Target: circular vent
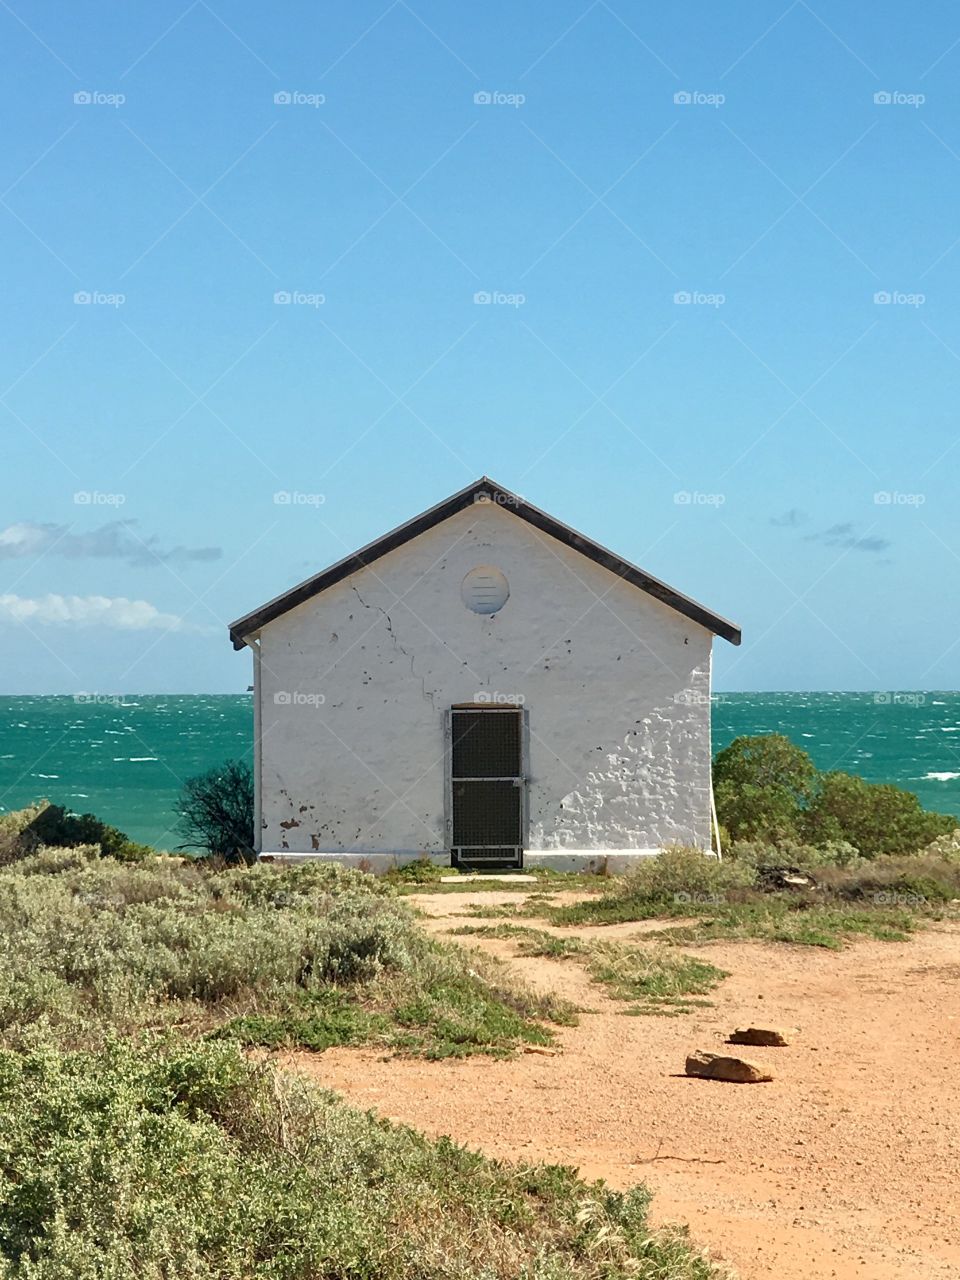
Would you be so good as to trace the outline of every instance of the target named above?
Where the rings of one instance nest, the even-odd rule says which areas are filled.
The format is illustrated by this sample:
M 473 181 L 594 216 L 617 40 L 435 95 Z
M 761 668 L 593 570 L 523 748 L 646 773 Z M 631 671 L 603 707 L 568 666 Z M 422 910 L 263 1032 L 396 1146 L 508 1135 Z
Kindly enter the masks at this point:
M 492 566 L 478 566 L 470 571 L 464 578 L 461 585 L 461 597 L 466 607 L 477 614 L 490 615 L 497 613 L 505 604 L 510 594 L 508 581 L 500 570 Z

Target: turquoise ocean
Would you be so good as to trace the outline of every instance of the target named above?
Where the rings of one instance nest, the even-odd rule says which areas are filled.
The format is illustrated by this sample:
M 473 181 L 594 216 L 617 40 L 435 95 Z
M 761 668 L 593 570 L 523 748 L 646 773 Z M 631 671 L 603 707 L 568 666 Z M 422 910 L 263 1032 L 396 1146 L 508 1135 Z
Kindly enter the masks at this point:
M 79 812 L 91 812 L 140 840 L 168 850 L 177 847 L 174 804 L 184 780 L 229 758 L 250 757 L 253 715 L 250 695 L 128 696 L 114 698 L 54 697 L 0 697 L 0 813 L 46 798 Z M 780 731 L 807 750 L 820 768 L 858 773 L 870 780 L 891 782 L 916 792 L 925 806 L 960 815 L 960 692 L 869 693 L 818 692 L 814 693 L 719 693 L 713 703 L 714 750 L 740 735 Z

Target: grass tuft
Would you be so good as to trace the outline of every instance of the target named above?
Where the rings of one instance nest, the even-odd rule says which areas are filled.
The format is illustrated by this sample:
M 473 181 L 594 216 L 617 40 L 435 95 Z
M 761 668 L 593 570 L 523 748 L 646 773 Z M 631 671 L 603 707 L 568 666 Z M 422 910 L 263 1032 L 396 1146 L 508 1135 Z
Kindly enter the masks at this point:
M 717 862 L 696 850 L 674 849 L 653 858 L 610 885 L 604 895 L 568 906 L 541 911 L 544 917 L 559 925 L 606 924 L 677 918 L 693 921 L 644 936 L 664 942 L 689 945 L 725 939 L 755 939 L 840 949 L 858 935 L 882 941 L 902 941 L 925 922 L 955 915 L 960 892 L 960 864 L 945 854 L 858 860 L 847 865 L 817 867 L 814 888 L 767 893 L 761 888 L 756 865 L 742 862 Z
M 621 942 L 558 936 L 524 926 L 503 923 L 498 925 L 462 926 L 453 932 L 457 935 L 472 935 L 513 941 L 520 955 L 576 960 L 582 964 L 591 978 L 616 999 L 633 1003 L 632 1014 L 678 1012 L 689 1006 L 687 997 L 708 994 L 727 975 L 723 970 L 694 957 L 679 954 L 663 946 L 643 947 Z

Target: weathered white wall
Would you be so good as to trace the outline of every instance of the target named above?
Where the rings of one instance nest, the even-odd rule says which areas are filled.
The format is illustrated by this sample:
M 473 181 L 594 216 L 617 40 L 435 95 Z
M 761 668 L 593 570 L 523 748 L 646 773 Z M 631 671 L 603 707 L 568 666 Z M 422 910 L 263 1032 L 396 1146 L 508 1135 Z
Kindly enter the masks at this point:
M 528 849 L 540 851 L 648 850 L 676 840 L 709 848 L 710 713 L 709 684 L 711 634 L 490 501 L 480 502 L 266 626 L 261 633 L 260 698 L 263 851 L 440 854 L 447 848 L 444 821 L 444 711 L 487 695 L 522 699 L 529 714 Z M 469 611 L 460 600 L 461 581 L 471 567 L 496 564 L 510 580 L 510 599 L 498 614 L 486 618 Z

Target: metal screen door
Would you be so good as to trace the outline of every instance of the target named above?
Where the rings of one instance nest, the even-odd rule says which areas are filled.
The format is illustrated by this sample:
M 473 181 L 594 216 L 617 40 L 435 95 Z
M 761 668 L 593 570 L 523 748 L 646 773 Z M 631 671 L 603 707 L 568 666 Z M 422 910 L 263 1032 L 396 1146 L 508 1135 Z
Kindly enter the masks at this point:
M 451 712 L 450 778 L 452 858 L 455 865 L 522 866 L 524 796 L 523 757 L 523 712 L 517 708 L 454 708 Z

